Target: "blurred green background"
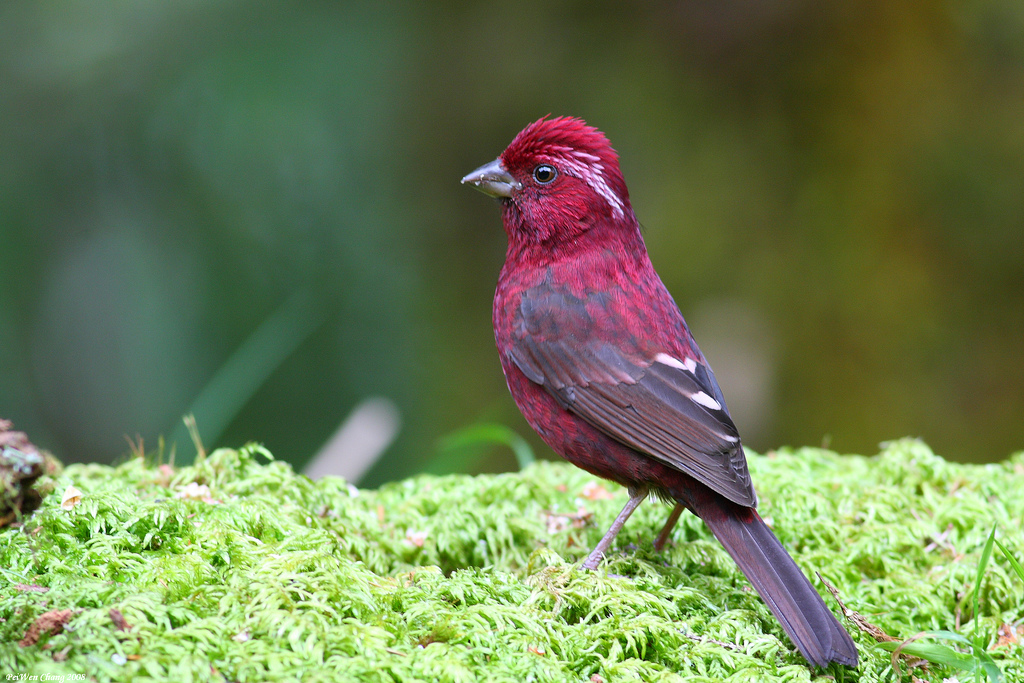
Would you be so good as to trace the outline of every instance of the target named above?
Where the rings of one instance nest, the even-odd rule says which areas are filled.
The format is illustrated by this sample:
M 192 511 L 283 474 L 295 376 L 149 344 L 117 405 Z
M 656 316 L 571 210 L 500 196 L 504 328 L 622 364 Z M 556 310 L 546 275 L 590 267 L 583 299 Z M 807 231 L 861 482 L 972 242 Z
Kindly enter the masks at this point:
M 458 183 L 463 174 L 494 158 L 523 126 L 546 113 L 578 115 L 605 131 L 616 148 L 655 264 L 718 375 L 744 439 L 754 449 L 827 443 L 839 451 L 873 453 L 880 441 L 908 435 L 923 437 L 942 455 L 961 460 L 996 460 L 1024 447 L 1024 4 L 1017 0 L 950 3 L 711 0 L 643 4 L 586 2 L 298 3 L 133 0 L 129 2 L 4 2 L 0 11 L 0 414 L 66 461 L 108 461 L 129 452 L 124 436 L 176 439 L 180 457 L 194 452 L 179 418 L 193 410 L 207 446 L 263 441 L 277 456 L 303 466 L 362 400 L 384 396 L 401 416 L 398 437 L 361 483 L 371 485 L 431 467 L 500 470 L 516 467 L 512 453 L 502 448 L 448 463 L 436 450 L 439 437 L 478 421 L 506 423 L 550 457 L 520 417 L 505 388 L 493 341 L 489 304 L 506 245 L 496 203 Z

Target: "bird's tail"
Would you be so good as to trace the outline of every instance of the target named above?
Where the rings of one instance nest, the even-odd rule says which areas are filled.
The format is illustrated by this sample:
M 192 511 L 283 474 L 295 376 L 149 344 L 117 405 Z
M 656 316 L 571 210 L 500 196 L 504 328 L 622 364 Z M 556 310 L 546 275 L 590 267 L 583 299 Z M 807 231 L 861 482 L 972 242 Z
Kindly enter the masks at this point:
M 833 661 L 850 666 L 857 666 L 858 654 L 852 639 L 825 605 L 822 599 L 776 537 L 753 508 L 739 506 L 710 491 L 704 491 L 701 496 L 687 495 L 682 502 L 701 518 L 732 557 L 773 613 L 793 642 L 810 663 L 822 667 Z

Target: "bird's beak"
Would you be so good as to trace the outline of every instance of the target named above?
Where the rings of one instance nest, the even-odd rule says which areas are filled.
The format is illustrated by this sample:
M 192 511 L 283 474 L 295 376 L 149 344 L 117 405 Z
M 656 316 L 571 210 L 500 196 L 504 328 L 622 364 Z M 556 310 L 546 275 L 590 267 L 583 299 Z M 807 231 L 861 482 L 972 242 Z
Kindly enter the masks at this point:
M 521 189 L 521 184 L 512 177 L 503 166 L 500 157 L 466 175 L 461 181 L 462 184 L 470 183 L 479 190 L 491 196 L 508 198 L 512 197 L 513 192 Z

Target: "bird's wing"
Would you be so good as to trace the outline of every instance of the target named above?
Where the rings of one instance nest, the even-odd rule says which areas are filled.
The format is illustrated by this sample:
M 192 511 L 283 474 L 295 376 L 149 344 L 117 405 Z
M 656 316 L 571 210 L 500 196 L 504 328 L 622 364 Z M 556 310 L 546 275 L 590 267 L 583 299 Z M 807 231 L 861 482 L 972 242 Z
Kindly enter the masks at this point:
M 663 353 L 644 352 L 632 334 L 624 341 L 603 338 L 614 335 L 602 332 L 601 312 L 609 310 L 603 292 L 581 299 L 545 284 L 525 292 L 517 317 L 509 357 L 530 380 L 542 386 L 565 407 L 605 433 L 632 448 L 693 477 L 738 505 L 756 506 L 756 498 L 737 431 L 713 374 L 703 359 L 679 358 Z

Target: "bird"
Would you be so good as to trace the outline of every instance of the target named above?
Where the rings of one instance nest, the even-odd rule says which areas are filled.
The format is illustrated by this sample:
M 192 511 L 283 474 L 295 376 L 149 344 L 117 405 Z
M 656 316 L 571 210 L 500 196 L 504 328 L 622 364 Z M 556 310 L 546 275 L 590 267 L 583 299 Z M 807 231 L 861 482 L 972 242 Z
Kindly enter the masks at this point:
M 569 463 L 627 488 L 629 500 L 582 566 L 596 570 L 629 516 L 650 494 L 675 505 L 653 546 L 660 552 L 684 509 L 699 516 L 740 568 L 808 663 L 822 668 L 832 662 L 855 667 L 859 657 L 853 641 L 757 511 L 757 500 L 740 437 L 713 371 L 697 345 L 679 309 L 651 263 L 620 167 L 618 155 L 604 134 L 577 117 L 547 115 L 523 128 L 498 158 L 466 175 L 461 181 L 499 200 L 508 243 L 493 302 L 493 325 L 501 364 L 513 401 L 542 440 Z

